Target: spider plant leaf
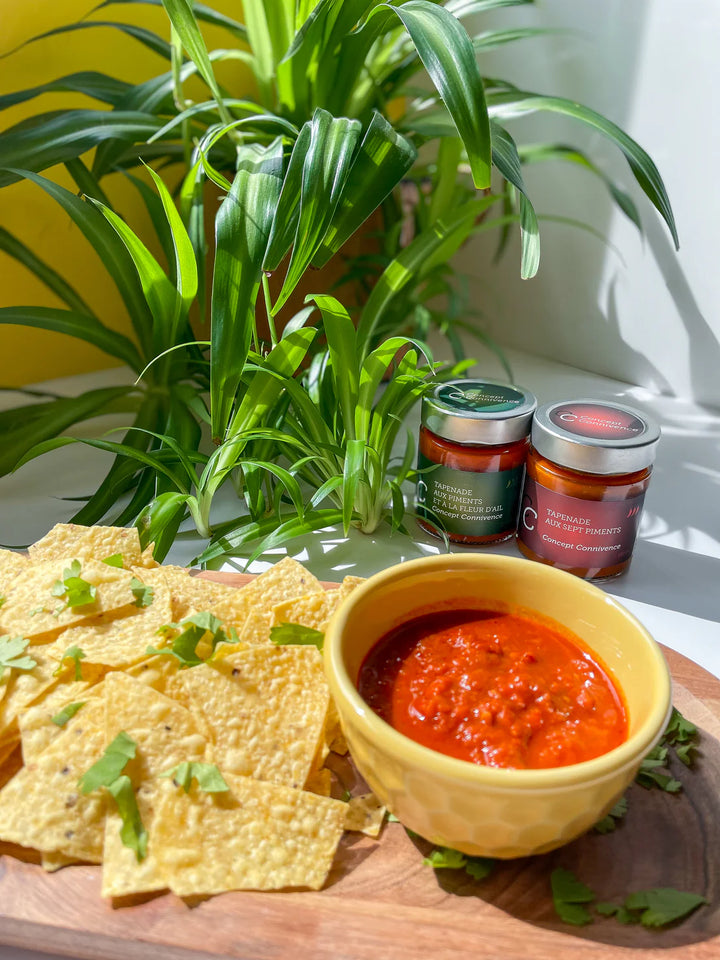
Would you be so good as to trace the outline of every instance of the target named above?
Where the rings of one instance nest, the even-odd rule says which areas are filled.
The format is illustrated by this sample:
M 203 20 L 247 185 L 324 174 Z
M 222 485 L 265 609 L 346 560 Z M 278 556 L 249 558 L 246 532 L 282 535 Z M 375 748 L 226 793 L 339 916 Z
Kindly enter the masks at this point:
M 322 242 L 312 261 L 312 267 L 322 267 L 385 199 L 408 171 L 417 158 L 417 151 L 412 143 L 394 130 L 391 124 L 379 113 L 375 112 L 354 158 L 334 216 Z
M 248 35 L 248 41 L 255 57 L 254 73 L 258 84 L 261 102 L 268 106 L 272 105 L 274 98 L 272 83 L 275 75 L 275 64 L 282 59 L 290 44 L 293 28 L 294 11 L 285 0 L 244 0 L 243 9 Z
M 211 25 L 221 27 L 229 31 L 240 40 L 247 43 L 247 31 L 243 24 L 202 3 L 193 2 L 193 11 L 197 19 Z M 89 11 L 93 13 L 108 6 L 119 4 L 141 4 L 162 7 L 162 0 L 105 0 Z
M 113 206 L 97 179 L 80 158 L 76 158 L 65 163 L 66 168 L 76 184 L 81 194 L 99 200 L 103 203 L 112 208 Z
M 273 315 L 282 308 L 310 263 L 330 224 L 343 191 L 359 137 L 361 126 L 358 121 L 332 117 L 325 111 L 317 109 L 311 122 L 311 140 L 303 163 L 299 215 L 290 262 L 282 287 L 273 309 Z
M 204 180 L 202 173 L 202 160 L 198 160 L 183 180 L 180 192 L 180 206 L 181 216 L 186 227 L 195 256 L 198 282 L 197 300 L 200 323 L 204 323 L 207 315 L 207 294 L 206 267 L 208 247 L 205 225 Z
M 1 59 L 37 41 L 70 32 L 94 28 L 107 28 L 116 29 L 135 39 L 154 52 L 165 58 L 170 60 L 170 45 L 159 35 L 145 28 L 130 24 L 120 22 L 92 20 L 82 20 L 72 23 L 66 24 L 34 36 L 1 56 Z
M 180 215 L 170 194 L 163 180 L 152 168 L 148 167 L 149 172 L 155 184 L 159 194 L 171 233 L 174 255 L 176 287 L 183 303 L 183 314 L 187 314 L 198 290 L 198 273 L 193 247 Z
M 310 501 L 310 507 L 314 509 L 327 498 L 331 496 L 338 488 L 342 487 L 343 481 L 343 477 L 338 475 L 329 478 L 318 487 L 313 494 Z
M 181 302 L 177 291 L 160 265 L 141 240 L 123 220 L 113 211 L 98 201 L 90 199 L 114 229 L 124 244 L 137 270 L 145 297 L 153 318 L 153 326 L 152 330 L 154 350 L 158 353 L 174 343 L 179 323 Z
M 563 144 L 540 144 L 521 145 L 518 150 L 522 163 L 533 163 L 557 160 L 574 163 L 589 170 L 604 183 L 613 199 L 622 211 L 642 233 L 642 224 L 638 210 L 632 198 L 620 188 L 583 152 L 575 147 Z
M 96 71 L 80 71 L 30 88 L 6 94 L 0 95 L 0 110 L 28 101 L 45 93 L 56 92 L 67 92 L 80 93 L 109 104 L 116 106 L 132 88 L 132 84 L 126 82 Z
M 515 142 L 508 132 L 493 120 L 491 124 L 493 147 L 493 159 L 499 171 L 518 192 L 521 238 L 521 277 L 525 280 L 536 275 L 539 264 L 540 254 L 539 231 L 537 217 L 527 194 L 522 174 L 520 159 Z
M 555 28 L 515 28 L 517 29 L 494 30 L 486 31 L 472 38 L 473 47 L 476 52 L 490 50 L 504 45 L 522 40 L 555 34 L 567 33 L 571 31 Z
M 26 306 L 0 308 L 0 324 L 13 324 L 39 328 L 65 334 L 86 341 L 99 349 L 129 365 L 133 370 L 140 371 L 142 364 L 137 349 L 130 339 L 121 334 L 106 327 L 94 316 L 57 308 Z
M 92 310 L 70 284 L 56 271 L 41 259 L 28 247 L 20 240 L 0 226 L 0 250 L 18 261 L 35 275 L 50 290 L 75 312 L 89 316 L 96 317 Z
M 348 534 L 355 511 L 355 505 L 360 483 L 365 482 L 365 455 L 366 445 L 364 439 L 348 439 L 346 444 L 343 474 L 342 499 L 342 517 L 345 536 Z
M 483 13 L 497 8 L 533 4 L 536 0 L 448 0 L 444 7 L 454 16 L 459 19 L 479 13 Z
M 281 138 L 277 138 L 270 146 L 245 151 L 230 192 L 222 204 L 216 218 L 216 255 L 213 279 L 211 318 L 211 413 L 213 438 L 222 439 L 229 423 L 254 329 L 254 312 L 271 225 L 279 199 L 283 172 L 283 148 Z
M 319 308 L 323 318 L 323 326 L 326 337 L 336 396 L 341 413 L 346 437 L 349 441 L 355 438 L 355 414 L 358 402 L 359 378 L 359 369 L 355 327 L 347 311 L 335 297 L 314 295 L 311 297 Z
M 0 137 L 0 169 L 0 186 L 6 186 L 21 179 L 21 175 L 8 169 L 21 166 L 30 171 L 36 172 L 79 156 L 109 137 L 134 142 L 143 141 L 157 129 L 159 124 L 158 119 L 139 112 L 122 111 L 66 110 L 52 115 L 41 123 L 28 125 L 24 122 L 8 129 Z
M 142 179 L 124 170 L 124 175 L 136 190 L 151 221 L 153 229 L 164 255 L 164 264 L 167 268 L 171 282 L 176 285 L 176 267 L 172 235 L 161 199 L 155 191 Z M 85 195 L 98 199 L 92 192 Z M 104 200 L 100 201 L 106 206 L 111 206 Z
M 517 90 L 493 92 L 489 107 L 490 115 L 498 119 L 508 119 L 539 111 L 555 112 L 575 119 L 601 133 L 617 146 L 625 156 L 638 184 L 665 221 L 677 249 L 679 244 L 673 212 L 661 177 L 656 165 L 644 149 L 618 126 L 599 113 L 575 102 L 564 98 L 544 96 Z
M 163 0 L 163 5 L 170 20 L 185 49 L 210 89 L 220 108 L 223 118 L 226 122 L 231 118 L 223 104 L 223 96 L 216 79 L 206 45 L 194 14 L 191 0 Z
M 273 462 L 256 460 L 244 457 L 241 464 L 243 469 L 249 465 L 271 474 L 277 478 L 281 483 L 291 500 L 299 518 L 302 519 L 304 512 L 304 505 L 301 490 L 297 480 L 290 471 Z
M 155 559 L 161 562 L 165 557 L 175 538 L 179 525 L 187 514 L 187 506 L 193 499 L 190 495 L 171 491 L 166 491 L 153 499 L 139 515 L 136 522 L 142 548 L 144 549 L 151 544 L 156 544 L 153 553 Z
M 282 186 L 276 213 L 272 225 L 266 253 L 262 269 L 269 273 L 276 270 L 290 249 L 297 231 L 304 164 L 313 139 L 313 125 L 309 120 L 302 127 L 292 149 Z
M 0 475 L 8 474 L 32 447 L 61 433 L 76 423 L 112 412 L 133 412 L 138 406 L 138 394 L 130 387 L 115 387 L 92 390 L 75 397 L 61 398 L 44 403 L 34 404 L 4 411 L 0 420 L 3 442 L 0 451 Z
M 369 353 L 363 362 L 360 378 L 360 387 L 356 406 L 355 419 L 356 436 L 368 439 L 368 434 L 373 405 L 380 383 L 399 352 L 408 348 L 414 348 L 424 357 L 430 366 L 433 362 L 432 352 L 426 343 L 402 336 L 387 338 L 379 346 Z M 388 389 L 396 389 L 391 379 Z

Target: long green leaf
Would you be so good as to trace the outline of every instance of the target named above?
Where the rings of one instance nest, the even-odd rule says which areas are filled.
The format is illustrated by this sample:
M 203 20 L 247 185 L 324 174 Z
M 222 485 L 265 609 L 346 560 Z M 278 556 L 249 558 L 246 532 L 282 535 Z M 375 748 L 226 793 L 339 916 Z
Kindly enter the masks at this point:
M 190 0 L 163 0 L 163 5 L 174 28 L 181 40 L 183 45 L 210 89 L 219 106 L 222 118 L 225 122 L 229 122 L 231 118 L 224 106 L 222 93 L 216 79 L 204 39 L 198 25 Z
M 12 470 L 30 448 L 63 432 L 76 423 L 120 409 L 130 412 L 137 406 L 137 396 L 131 387 L 116 387 L 93 390 L 76 397 L 61 398 L 45 403 L 36 404 L 4 411 L 2 426 L 3 443 L 0 449 L 0 476 Z
M 667 193 L 658 169 L 646 151 L 613 122 L 590 108 L 564 98 L 542 96 L 532 93 L 514 90 L 493 93 L 489 107 L 490 115 L 495 118 L 508 119 L 539 111 L 551 111 L 571 117 L 602 133 L 623 152 L 639 185 L 666 222 L 677 249 L 679 245 L 676 225 Z
M 534 4 L 535 0 L 449 0 L 444 6 L 451 14 L 459 19 L 479 13 L 483 13 L 498 8 Z
M 190 306 L 196 296 L 198 287 L 198 276 L 196 260 L 192 244 L 179 213 L 163 180 L 152 168 L 148 168 L 159 193 L 171 232 L 175 256 L 175 272 L 177 289 L 183 302 L 185 315 L 189 310 Z
M 92 202 L 109 222 L 125 245 L 137 269 L 143 291 L 153 317 L 153 342 L 156 353 L 165 350 L 169 345 L 173 345 L 179 317 L 179 295 L 158 262 L 143 243 L 131 229 L 119 216 L 99 202 L 93 200 Z
M 110 137 L 127 141 L 144 140 L 159 128 L 159 121 L 155 118 L 139 112 L 117 111 L 69 110 L 53 116 L 40 125 L 19 124 L 5 131 L 0 138 L 0 168 L 22 167 L 27 170 L 35 172 L 79 156 Z M 16 182 L 22 177 L 4 168 L 0 173 L 0 187 Z
M 230 193 L 223 202 L 216 218 L 216 255 L 213 282 L 211 328 L 211 415 L 213 437 L 222 439 L 228 425 L 254 330 L 254 312 L 271 224 L 279 198 L 282 178 L 283 152 L 282 142 L 279 138 L 266 149 L 246 150 L 242 164 L 235 176 Z
M 321 245 L 312 260 L 312 267 L 322 267 L 330 258 L 356 231 L 372 212 L 377 209 L 411 167 L 417 157 L 417 151 L 411 142 L 395 131 L 390 123 L 376 111 L 367 129 L 352 164 L 334 216 Z
M 355 439 L 355 417 L 358 400 L 358 391 L 359 387 L 358 372 L 357 340 L 355 328 L 345 308 L 334 297 L 317 295 L 312 298 L 320 309 L 323 319 L 323 326 L 326 336 L 337 399 L 342 413 L 345 435 L 348 441 Z
M 165 58 L 170 59 L 170 47 L 168 43 L 155 33 L 145 28 L 126 23 L 110 21 L 102 21 L 83 20 L 63 25 L 33 37 L 1 56 L 5 57 L 16 52 L 26 46 L 40 40 L 75 31 L 94 28 L 109 28 L 118 30 L 137 40 L 154 52 Z
M 93 311 L 69 283 L 51 267 L 37 256 L 34 252 L 21 241 L 6 230 L 0 226 L 0 249 L 18 261 L 42 281 L 44 285 L 54 293 L 75 312 L 94 317 Z
M 243 42 L 247 42 L 247 32 L 243 24 L 202 3 L 193 2 L 193 11 L 197 19 L 206 23 L 226 29 Z M 163 6 L 162 0 L 105 0 L 92 9 L 91 13 L 103 8 L 117 4 L 141 4 L 159 7 Z
M 55 308 L 27 306 L 29 307 L 10 307 L 0 308 L 0 324 L 13 324 L 40 328 L 61 333 L 84 340 L 108 354 L 121 360 L 138 372 L 143 366 L 135 346 L 128 338 L 108 328 L 94 317 L 72 311 Z
M 6 94 L 0 96 L 0 110 L 22 103 L 46 93 L 59 92 L 68 92 L 81 93 L 116 106 L 123 97 L 132 89 L 132 85 L 126 82 L 96 71 L 80 71 L 30 88 Z
M 269 273 L 275 271 L 290 249 L 297 230 L 304 164 L 313 139 L 313 124 L 309 121 L 303 125 L 293 146 L 284 178 L 276 212 L 272 225 L 262 269 Z
M 514 140 L 505 129 L 493 121 L 491 126 L 493 145 L 493 159 L 499 171 L 515 188 L 519 193 L 521 240 L 522 251 L 521 258 L 521 275 L 523 279 L 532 278 L 537 272 L 540 257 L 539 230 L 537 217 L 527 194 L 522 174 L 520 160 Z
M 346 118 L 332 118 L 326 111 L 316 110 L 311 123 L 311 141 L 304 159 L 298 222 L 290 261 L 283 285 L 272 312 L 279 311 L 292 293 L 323 239 L 338 205 L 349 172 L 360 131 L 360 123 Z

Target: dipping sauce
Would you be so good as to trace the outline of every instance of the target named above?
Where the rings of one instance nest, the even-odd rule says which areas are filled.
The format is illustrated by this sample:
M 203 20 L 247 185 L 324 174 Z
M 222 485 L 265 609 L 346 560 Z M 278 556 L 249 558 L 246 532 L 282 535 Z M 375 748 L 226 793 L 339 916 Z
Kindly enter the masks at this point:
M 366 656 L 359 673 L 357 690 L 370 707 L 396 730 L 423 745 L 444 754 L 480 764 L 519 769 L 564 766 L 595 758 L 627 740 L 628 726 L 624 700 L 600 661 L 583 648 L 579 639 L 558 624 L 511 612 L 469 609 L 442 611 L 408 621 L 381 638 Z

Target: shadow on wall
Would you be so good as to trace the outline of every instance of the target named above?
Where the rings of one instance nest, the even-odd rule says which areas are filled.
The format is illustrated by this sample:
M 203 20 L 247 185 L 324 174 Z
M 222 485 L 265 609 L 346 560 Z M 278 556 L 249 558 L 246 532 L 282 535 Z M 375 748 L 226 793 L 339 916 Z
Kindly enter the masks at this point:
M 692 285 L 693 268 L 702 269 L 694 244 L 699 242 L 697 217 L 708 212 L 699 192 L 678 179 L 677 136 L 670 142 L 651 99 L 651 88 L 661 64 L 663 27 L 674 22 L 664 0 L 629 5 L 616 2 L 595 7 L 566 0 L 547 0 L 527 17 L 532 26 L 568 27 L 574 34 L 531 41 L 542 54 L 523 60 L 527 45 L 502 49 L 497 70 L 524 88 L 577 99 L 627 128 L 650 150 L 664 175 L 686 245 L 685 270 L 659 217 L 638 190 L 633 190 L 646 233 L 640 248 L 633 229 L 612 204 L 603 186 L 588 172 L 567 164 L 539 165 L 526 171 L 529 192 L 539 214 L 555 214 L 583 221 L 604 235 L 620 237 L 620 257 L 628 256 L 628 264 L 615 265 L 612 254 L 597 239 L 571 226 L 541 220 L 542 259 L 538 276 L 530 282 L 519 281 L 519 246 L 515 241 L 499 265 L 493 264 L 493 241 L 479 239 L 460 255 L 458 266 L 473 276 L 474 306 L 483 311 L 485 329 L 502 344 L 647 387 L 655 393 L 676 393 L 720 406 L 718 335 L 705 318 Z M 520 142 L 573 142 L 587 151 L 625 189 L 632 181 L 624 159 L 610 143 L 562 119 L 544 115 L 513 123 L 511 130 Z

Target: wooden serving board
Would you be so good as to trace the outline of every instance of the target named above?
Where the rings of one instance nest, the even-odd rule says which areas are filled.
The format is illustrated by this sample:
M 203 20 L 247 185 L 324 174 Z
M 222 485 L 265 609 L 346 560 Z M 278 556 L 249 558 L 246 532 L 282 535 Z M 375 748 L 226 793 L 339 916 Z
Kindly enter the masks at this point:
M 452 960 L 465 957 L 486 960 L 613 960 L 634 956 L 671 960 L 716 960 L 720 955 L 720 681 L 689 660 L 665 650 L 675 682 L 674 700 L 679 709 L 702 728 L 701 758 L 695 769 L 678 771 L 685 789 L 677 796 L 633 786 L 629 793 L 629 813 L 616 832 L 602 836 L 592 833 L 549 855 L 499 863 L 488 880 L 474 881 L 463 871 L 434 871 L 421 863 L 430 845 L 409 838 L 399 823 L 387 823 L 378 842 L 357 834 L 345 834 L 326 887 L 321 892 L 231 893 L 189 904 L 171 894 L 152 896 L 131 906 L 114 907 L 100 898 L 100 868 L 76 866 L 48 875 L 37 865 L 7 854 L 0 857 L 0 943 L 95 960 L 160 960 L 228 957 L 249 960 Z M 558 922 L 552 906 L 549 877 L 555 867 L 569 868 L 604 900 L 618 901 L 634 890 L 665 886 L 701 893 L 710 902 L 675 928 L 656 931 L 602 919 L 579 929 Z M 212 574 L 212 578 L 239 585 L 250 579 L 239 574 Z

